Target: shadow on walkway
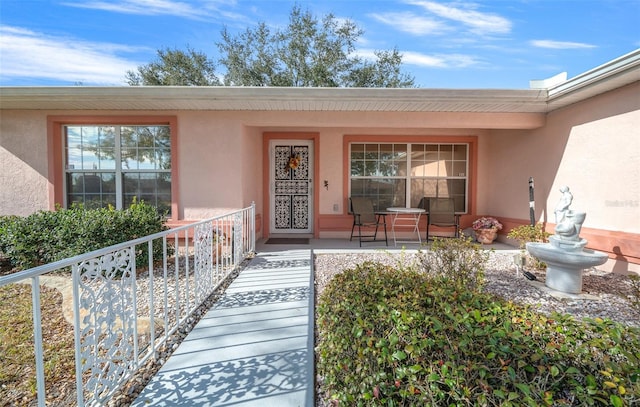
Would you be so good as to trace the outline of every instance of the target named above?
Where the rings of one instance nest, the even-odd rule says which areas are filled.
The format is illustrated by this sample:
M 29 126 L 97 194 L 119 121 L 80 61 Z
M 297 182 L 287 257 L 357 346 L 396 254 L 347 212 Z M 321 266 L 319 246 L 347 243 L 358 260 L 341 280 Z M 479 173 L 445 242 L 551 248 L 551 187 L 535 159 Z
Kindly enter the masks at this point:
M 218 302 L 198 323 L 132 405 L 137 406 L 302 406 L 313 405 L 314 392 L 313 369 L 313 307 L 311 249 L 258 254 L 231 284 Z

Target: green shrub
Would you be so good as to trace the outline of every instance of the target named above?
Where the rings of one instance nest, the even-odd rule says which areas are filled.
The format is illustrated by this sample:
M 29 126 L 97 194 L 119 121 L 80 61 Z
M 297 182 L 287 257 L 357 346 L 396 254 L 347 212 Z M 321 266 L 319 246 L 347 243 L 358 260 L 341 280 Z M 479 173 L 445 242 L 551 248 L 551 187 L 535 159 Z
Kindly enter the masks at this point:
M 529 242 L 548 242 L 548 239 L 551 234 L 545 231 L 543 226 L 541 223 L 537 223 L 535 226 L 527 225 L 522 225 L 511 229 L 507 235 L 507 237 L 517 240 L 519 243 L 519 249 L 525 249 L 526 243 Z
M 551 234 L 545 231 L 543 225 L 538 222 L 535 226 L 527 225 L 522 225 L 511 229 L 507 235 L 507 237 L 517 240 L 519 243 L 519 248 L 524 251 L 528 242 L 537 242 L 546 243 Z M 538 259 L 531 256 L 527 252 L 526 257 L 528 259 L 527 263 L 531 264 L 536 269 L 542 269 L 546 268 L 546 264 Z
M 484 273 L 485 267 L 491 252 L 482 249 L 481 245 L 474 243 L 473 238 L 462 236 L 458 238 L 436 238 L 429 251 L 418 253 L 418 265 L 421 270 L 434 277 L 447 280 L 457 286 L 466 287 L 473 290 L 479 290 L 484 283 Z
M 126 210 L 116 210 L 112 208 L 106 208 L 86 210 L 80 205 L 75 205 L 68 209 L 58 209 L 54 211 L 40 211 L 24 218 L 13 216 L 0 218 L 0 249 L 11 262 L 13 266 L 24 269 L 78 255 L 126 241 L 156 233 L 166 229 L 164 217 L 158 214 L 155 208 L 143 202 L 135 202 Z M 138 266 L 146 266 L 148 261 L 147 244 L 136 246 L 136 262 Z M 162 241 L 156 241 L 153 246 L 154 259 L 162 255 Z
M 555 315 L 551 317 L 535 314 L 526 308 L 495 299 L 488 295 L 451 284 L 446 278 L 437 278 L 409 268 L 401 269 L 374 263 L 365 263 L 335 276 L 320 297 L 318 307 L 318 372 L 324 379 L 323 389 L 328 397 L 348 406 L 479 406 L 595 405 L 630 406 L 640 402 L 640 330 L 601 320 L 578 322 L 566 316 Z

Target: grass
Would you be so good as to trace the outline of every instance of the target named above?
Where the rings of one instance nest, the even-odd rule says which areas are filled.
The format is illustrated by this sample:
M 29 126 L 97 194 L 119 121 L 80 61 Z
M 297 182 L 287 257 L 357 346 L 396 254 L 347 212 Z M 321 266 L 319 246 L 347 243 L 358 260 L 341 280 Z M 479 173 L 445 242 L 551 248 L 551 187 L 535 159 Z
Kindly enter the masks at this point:
M 11 405 L 27 405 L 36 399 L 36 383 L 31 286 L 26 284 L 13 284 L 0 288 L 0 347 L 0 404 L 7 402 Z M 75 395 L 75 374 L 73 336 L 73 328 L 64 318 L 62 312 L 62 295 L 54 289 L 41 286 L 41 312 L 47 318 L 42 318 L 42 332 L 44 339 L 45 382 L 47 389 L 47 404 L 51 403 L 59 405 Z

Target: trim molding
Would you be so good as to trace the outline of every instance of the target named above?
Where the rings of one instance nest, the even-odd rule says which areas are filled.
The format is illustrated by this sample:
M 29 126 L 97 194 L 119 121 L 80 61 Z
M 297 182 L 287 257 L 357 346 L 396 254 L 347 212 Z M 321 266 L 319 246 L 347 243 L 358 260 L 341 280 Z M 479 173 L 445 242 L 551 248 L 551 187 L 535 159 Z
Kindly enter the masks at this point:
M 47 141 L 49 193 L 49 209 L 54 211 L 57 204 L 64 205 L 64 168 L 63 157 L 64 141 L 61 127 L 68 124 L 105 125 L 109 124 L 120 125 L 165 124 L 169 125 L 171 133 L 171 211 L 172 215 L 171 220 L 179 219 L 179 207 L 178 145 L 177 140 L 178 134 L 177 117 L 164 115 L 154 116 L 126 116 L 67 115 L 63 116 L 47 116 Z
M 475 213 L 477 190 L 477 173 L 478 137 L 473 135 L 445 136 L 434 135 L 414 136 L 390 135 L 343 135 L 343 214 L 348 214 L 349 183 L 350 175 L 348 169 L 350 168 L 349 143 L 418 143 L 422 144 L 431 143 L 464 143 L 469 145 L 469 156 L 468 161 L 469 173 L 467 177 L 468 187 L 468 205 L 466 215 Z
M 263 157 L 262 167 L 263 177 L 263 211 L 264 215 L 262 221 L 262 237 L 265 238 L 269 237 L 270 230 L 269 226 L 270 220 L 270 181 L 269 177 L 270 173 L 269 168 L 269 144 L 272 139 L 313 140 L 314 160 L 313 198 L 314 204 L 314 210 L 312 222 L 313 226 L 313 234 L 314 238 L 319 238 L 319 190 L 319 168 L 320 134 L 316 132 L 264 132 L 262 149 Z

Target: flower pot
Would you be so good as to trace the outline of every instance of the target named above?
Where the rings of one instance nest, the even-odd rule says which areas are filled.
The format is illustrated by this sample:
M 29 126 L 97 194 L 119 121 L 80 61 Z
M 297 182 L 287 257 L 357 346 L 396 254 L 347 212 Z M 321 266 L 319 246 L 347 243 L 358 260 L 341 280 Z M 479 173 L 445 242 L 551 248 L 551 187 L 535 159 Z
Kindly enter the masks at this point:
M 491 228 L 489 229 L 479 229 L 475 231 L 476 239 L 479 242 L 483 244 L 490 244 L 494 241 L 496 240 L 498 232 L 498 228 Z

